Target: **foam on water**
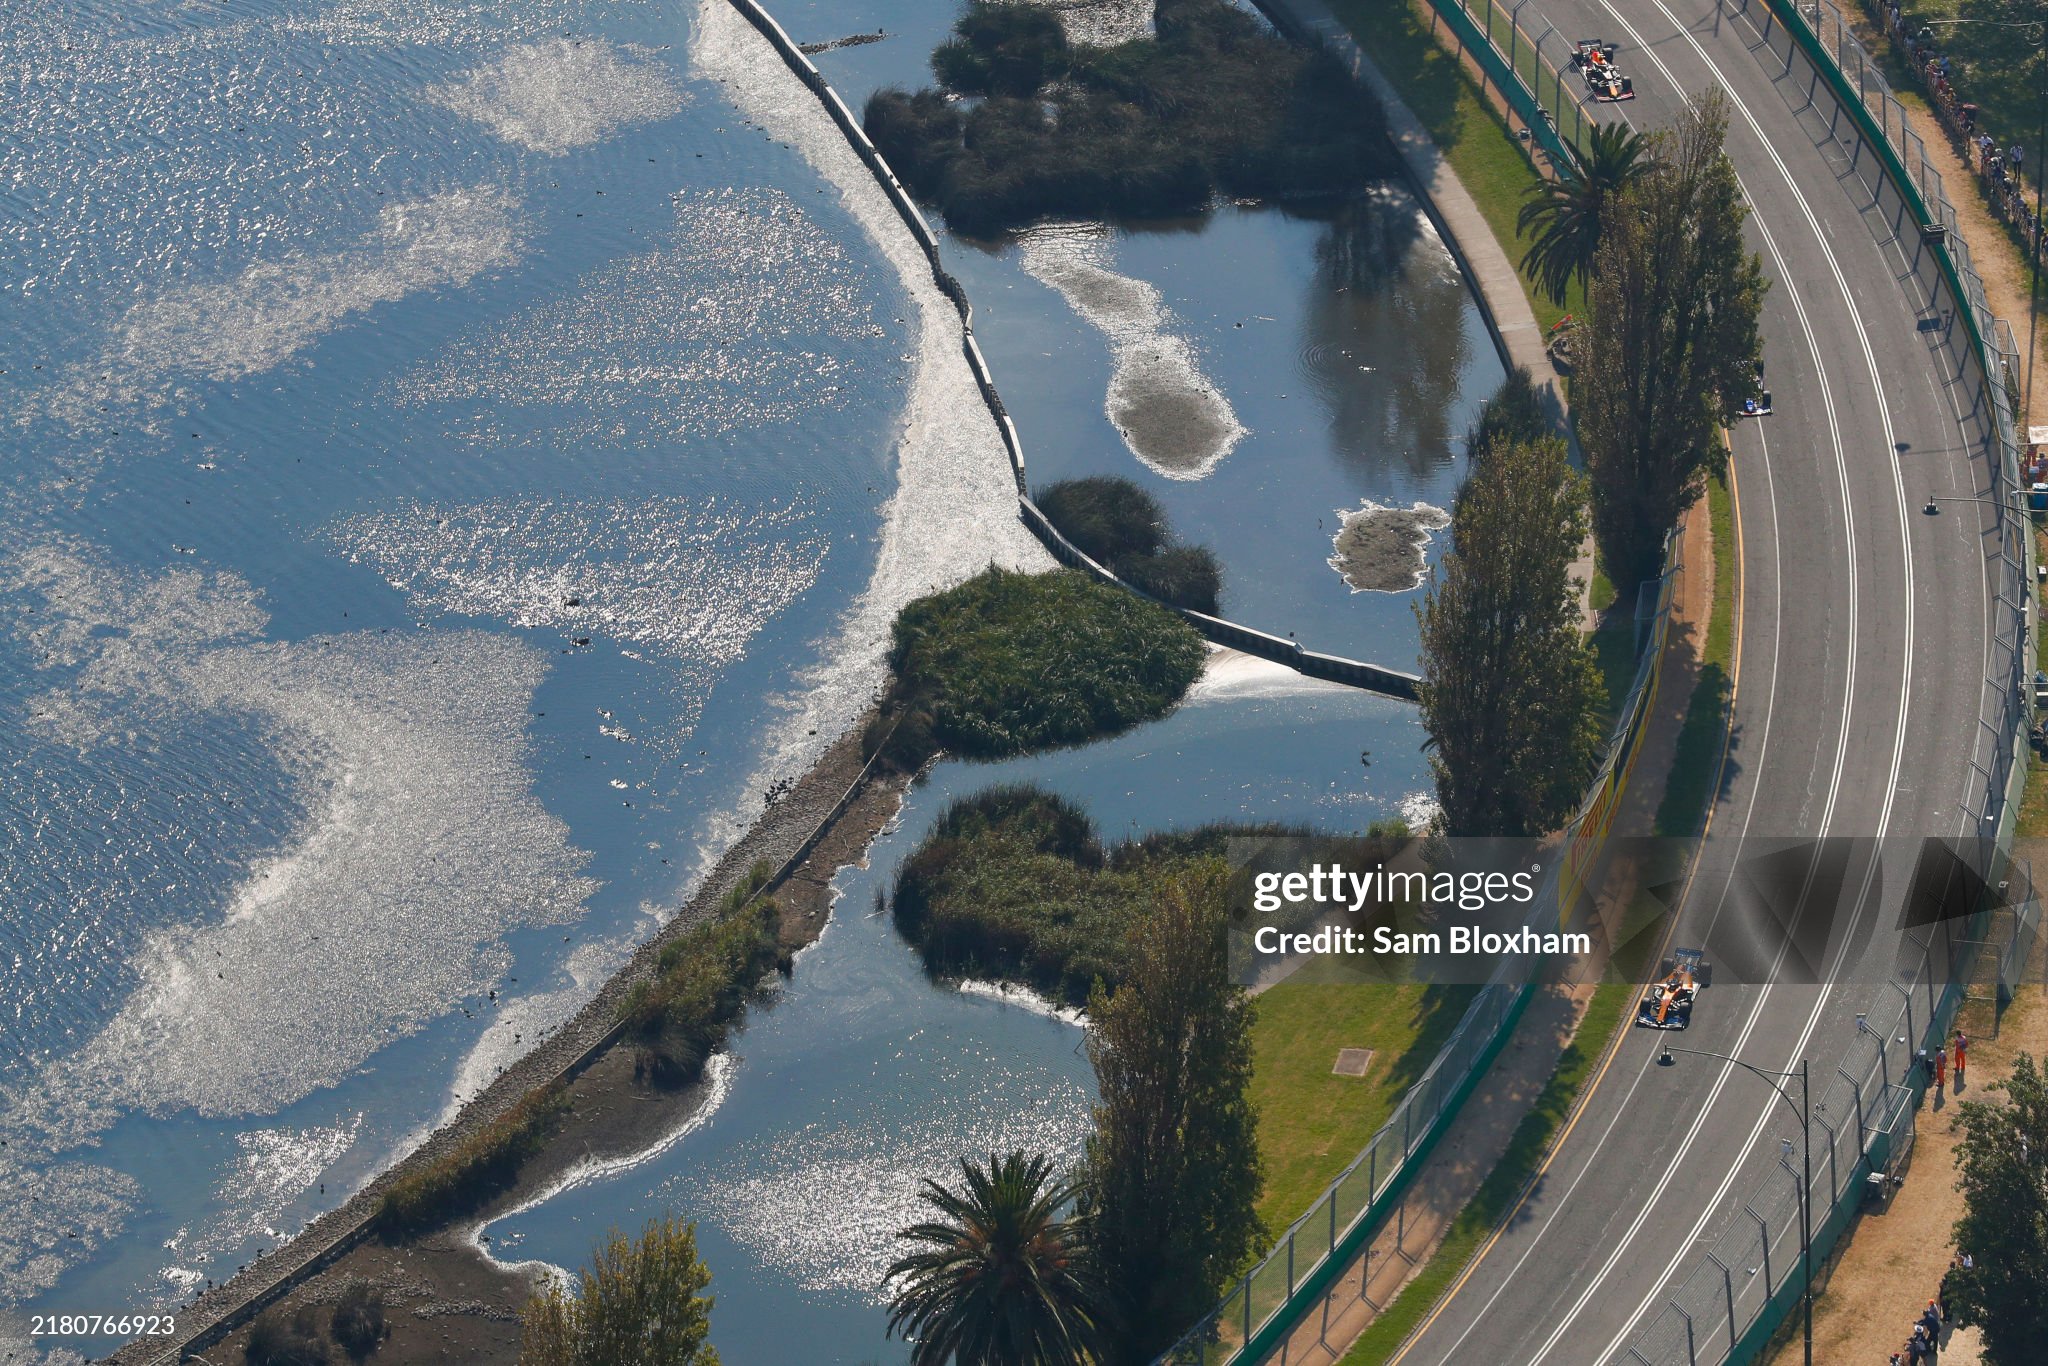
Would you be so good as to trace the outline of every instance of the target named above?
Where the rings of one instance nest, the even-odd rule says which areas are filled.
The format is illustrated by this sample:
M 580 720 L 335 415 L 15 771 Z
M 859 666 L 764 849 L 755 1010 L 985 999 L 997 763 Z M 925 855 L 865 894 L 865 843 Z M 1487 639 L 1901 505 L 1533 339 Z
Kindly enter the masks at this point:
M 1211 647 L 1202 672 L 1188 690 L 1184 705 L 1251 697 L 1270 697 L 1350 691 L 1345 685 L 1307 676 L 1282 664 L 1226 648 Z
M 665 70 L 600 40 L 560 39 L 517 47 L 452 82 L 428 88 L 426 97 L 485 126 L 500 138 L 533 151 L 556 155 L 596 142 L 619 128 L 655 121 L 678 112 L 685 100 Z
M 298 1231 L 285 1218 L 329 1167 L 353 1146 L 364 1118 L 358 1113 L 337 1124 L 301 1128 L 279 1127 L 250 1129 L 235 1135 L 236 1152 L 221 1167 L 213 1194 L 216 1212 L 196 1229 L 181 1229 L 164 1244 L 172 1260 L 160 1273 L 169 1286 L 184 1290 L 219 1273 L 231 1256 L 253 1238 L 273 1246 Z
M 1210 472 L 1247 434 L 1226 396 L 1204 373 L 1191 343 L 1172 328 L 1174 320 L 1155 286 L 1109 269 L 1105 232 L 1101 225 L 1057 225 L 1029 230 L 1019 238 L 1019 261 L 1028 273 L 1054 290 L 1110 343 L 1112 366 L 1104 410 L 1132 453 L 1158 474 L 1181 480 L 1199 479 Z
M 16 1304 L 55 1284 L 65 1270 L 112 1244 L 122 1233 L 143 1192 L 131 1177 L 94 1164 L 71 1160 L 30 1167 L 11 1153 L 16 1143 L 11 1136 L 7 1149 L 0 1149 L 0 1301 Z M 10 1347 L 4 1324 L 0 1324 L 0 1354 Z M 34 1356 L 11 1358 L 1 1354 L 0 1360 L 34 1360 Z
M 332 538 L 352 560 L 369 564 L 407 598 L 416 613 L 450 612 L 640 646 L 672 662 L 685 715 L 656 745 L 671 753 L 681 744 L 718 673 L 742 657 L 760 628 L 811 587 L 830 560 L 831 544 L 810 510 L 789 499 L 762 507 L 713 496 L 699 499 L 664 497 L 637 500 L 503 499 L 457 507 L 431 507 L 412 503 L 393 511 L 361 514 L 336 526 Z
M 1085 1011 L 1075 1007 L 1065 1006 L 1021 984 L 996 980 L 962 979 L 952 985 L 963 994 L 987 998 L 1038 1015 L 1081 1026 L 1086 1020 Z
M 0 1361 L 12 1366 L 84 1366 L 88 1359 L 73 1348 L 58 1346 L 45 1351 L 42 1346 L 50 1339 L 37 1340 L 28 1334 L 29 1319 L 18 1315 L 0 1314 Z
M 505 448 L 543 439 L 560 446 L 584 438 L 637 447 L 730 433 L 829 412 L 855 378 L 843 372 L 839 343 L 880 337 L 870 286 L 838 240 L 786 194 L 773 189 L 730 189 L 675 195 L 675 229 L 664 246 L 602 267 L 560 298 L 476 330 L 395 384 L 396 398 L 406 406 L 447 405 L 450 433 L 476 444 Z M 544 432 L 506 418 L 541 403 L 553 409 Z
M 216 1117 L 273 1112 L 345 1077 L 372 1054 L 500 979 L 510 960 L 503 936 L 518 928 L 572 921 L 594 888 L 562 824 L 533 799 L 524 722 L 547 657 L 514 639 L 475 631 L 335 635 L 285 643 L 259 638 L 266 621 L 255 593 L 235 575 L 183 569 L 148 579 L 112 568 L 85 547 L 56 540 L 10 559 L 4 587 L 35 605 L 17 620 L 52 690 L 27 705 L 37 721 L 77 746 L 134 744 L 187 718 L 231 711 L 258 719 L 297 790 L 305 817 L 279 850 L 248 865 L 210 922 L 149 931 L 133 960 L 134 987 L 111 1020 L 76 1052 L 49 1060 L 1 1100 L 0 1186 L 28 1163 L 88 1142 L 124 1111 Z M 76 1256 L 39 1225 L 17 1223 L 18 1201 L 0 1201 L 0 1284 L 43 1283 L 51 1256 Z M 130 712 L 139 698 L 149 722 L 138 728 Z
M 936 288 L 922 250 L 837 126 L 781 62 L 762 36 L 725 0 L 700 0 L 691 57 L 696 74 L 721 82 L 730 98 L 773 137 L 790 143 L 818 170 L 895 269 L 913 305 L 912 380 L 897 452 L 898 487 L 883 510 L 882 542 L 873 578 L 797 695 L 780 700 L 781 719 L 769 729 L 768 753 L 748 788 L 756 792 L 805 768 L 848 727 L 884 678 L 888 628 L 902 604 L 996 563 L 1009 567 L 1050 568 L 1051 560 L 1020 523 L 1010 467 L 999 435 L 961 352 L 962 330 L 955 308 Z M 728 817 L 723 837 L 732 839 L 759 810 L 758 800 Z
M 53 402 L 51 410 L 77 424 L 97 421 L 108 406 L 156 409 L 195 380 L 230 381 L 274 368 L 353 315 L 427 289 L 466 285 L 479 273 L 517 260 L 523 235 L 513 196 L 502 188 L 485 185 L 389 205 L 379 212 L 375 228 L 350 247 L 318 254 L 294 253 L 255 262 L 230 279 L 171 287 L 126 310 L 96 358 L 73 370 L 68 386 Z
M 535 38 L 591 23 L 593 7 L 600 12 L 609 5 L 593 5 L 584 0 L 521 0 L 514 6 L 495 0 L 340 0 L 336 3 L 278 17 L 275 27 L 282 32 L 311 36 L 326 42 L 351 45 L 428 45 L 447 48 L 475 47 L 512 37 Z

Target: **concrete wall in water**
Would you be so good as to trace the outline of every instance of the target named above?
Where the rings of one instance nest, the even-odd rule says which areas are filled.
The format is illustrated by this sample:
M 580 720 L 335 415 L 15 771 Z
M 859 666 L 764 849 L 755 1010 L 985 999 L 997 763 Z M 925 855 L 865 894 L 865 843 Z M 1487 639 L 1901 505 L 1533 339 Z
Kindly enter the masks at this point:
M 1023 521 L 1057 560 L 1116 586 L 1149 597 L 1082 552 L 1057 530 L 1029 498 L 1024 451 L 974 336 L 971 306 L 959 281 L 943 267 L 936 238 L 907 191 L 835 90 L 771 15 L 755 0 L 730 1 L 771 42 L 791 70 L 812 90 L 877 180 L 925 253 L 937 287 L 954 303 L 962 321 L 964 354 L 982 396 L 996 422 L 1011 463 Z M 1419 680 L 1415 675 L 1347 658 L 1310 651 L 1290 637 L 1282 637 L 1202 613 L 1166 605 L 1209 641 L 1278 663 L 1303 674 L 1409 701 L 1416 700 Z

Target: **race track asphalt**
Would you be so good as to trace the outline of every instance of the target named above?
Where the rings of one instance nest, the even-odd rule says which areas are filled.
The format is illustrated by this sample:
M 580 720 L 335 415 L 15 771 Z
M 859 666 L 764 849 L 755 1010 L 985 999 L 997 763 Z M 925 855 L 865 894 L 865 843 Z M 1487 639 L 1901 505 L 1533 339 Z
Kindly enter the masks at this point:
M 1962 835 L 1984 802 L 1971 761 L 1990 745 L 1979 724 L 1995 590 L 1994 508 L 1961 502 L 1925 516 L 1927 496 L 1986 497 L 1993 484 L 1988 423 L 1960 355 L 1967 334 L 1936 305 L 1916 232 L 1882 210 L 1824 127 L 1830 97 L 1784 71 L 1785 38 L 1764 44 L 1762 1 L 1666 0 L 1529 0 L 1520 13 L 1524 30 L 1613 40 L 1639 98 L 1600 110 L 1644 130 L 1669 123 L 1687 97 L 1718 84 L 1733 103 L 1728 145 L 1753 211 L 1748 235 L 1772 282 L 1762 324 L 1774 413 L 1734 431 L 1734 463 L 1742 548 L 1739 682 L 1723 784 L 1681 908 L 1674 943 L 1696 942 L 1745 903 L 1734 868 L 1756 842 L 1822 836 Z M 1749 1072 L 1698 1057 L 1659 1067 L 1655 1031 L 1630 1030 L 1525 1202 L 1400 1355 L 1403 1366 L 1485 1362 L 1512 1366 L 1615 1362 L 1758 1186 L 1780 1175 L 1780 1140 L 1800 1136 L 1796 1115 Z M 1899 946 L 1895 923 L 1906 854 L 1889 842 L 1868 938 L 1820 964 L 1820 984 L 1718 982 L 1702 994 L 1691 1029 L 1670 1041 L 1782 1072 L 1812 1058 L 1817 1100 Z

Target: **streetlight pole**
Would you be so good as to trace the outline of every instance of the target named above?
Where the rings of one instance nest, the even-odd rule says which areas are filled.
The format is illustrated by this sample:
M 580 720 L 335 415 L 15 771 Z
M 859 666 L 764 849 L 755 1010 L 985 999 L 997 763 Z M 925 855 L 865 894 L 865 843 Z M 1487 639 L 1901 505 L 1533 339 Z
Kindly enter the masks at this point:
M 1803 1293 L 1803 1326 L 1804 1366 L 1813 1366 L 1813 1276 L 1811 1222 L 1811 1116 L 1808 1060 L 1802 1058 L 1797 1072 L 1777 1072 L 1760 1068 L 1729 1055 L 1674 1047 L 1667 1042 L 1662 1044 L 1658 1063 L 1666 1067 L 1674 1064 L 1673 1054 L 1680 1053 L 1720 1060 L 1743 1068 L 1761 1078 L 1795 1113 L 1800 1120 L 1802 1140 L 1802 1166 L 1799 1196 L 1801 1247 L 1804 1280 Z M 1801 1099 L 1796 1104 L 1779 1081 L 1789 1081 L 1795 1074 L 1801 1082 Z

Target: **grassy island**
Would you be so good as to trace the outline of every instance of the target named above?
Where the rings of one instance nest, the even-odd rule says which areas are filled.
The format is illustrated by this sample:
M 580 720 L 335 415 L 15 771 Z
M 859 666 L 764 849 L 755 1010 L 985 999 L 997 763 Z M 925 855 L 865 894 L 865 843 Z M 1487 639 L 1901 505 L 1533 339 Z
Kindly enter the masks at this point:
M 1170 611 L 1071 569 L 1031 575 L 993 567 L 966 583 L 907 605 L 894 624 L 890 661 L 895 677 L 870 737 L 870 748 L 886 742 L 890 759 L 913 768 L 941 748 L 965 757 L 996 758 L 1102 738 L 1169 712 L 1201 672 L 1205 647 L 1195 632 Z
M 1084 1004 L 1095 980 L 1114 984 L 1123 978 L 1129 928 L 1138 921 L 1154 888 L 1173 875 L 1212 859 L 1220 867 L 1230 835 L 1253 832 L 1250 827 L 1209 826 L 1104 846 L 1084 810 L 1066 799 L 1032 785 L 998 786 L 953 802 L 898 871 L 890 903 L 896 923 L 933 973 L 984 976 L 1022 982 L 1070 1004 Z
M 1092 218 L 1179 215 L 1203 211 L 1216 195 L 1295 200 L 1341 194 L 1396 169 L 1381 112 L 1328 54 L 1288 43 L 1257 19 L 1222 0 L 1157 0 L 1154 36 L 1100 49 L 1069 46 L 1055 16 L 1032 5 L 974 2 L 931 62 L 940 89 L 876 91 L 863 112 L 867 133 L 916 195 L 939 208 L 956 231 L 986 235 L 1056 215 Z
M 1205 547 L 1180 544 L 1172 536 L 1162 509 L 1152 495 L 1128 479 L 1108 475 L 1058 481 L 1037 491 L 1034 500 L 1047 517 L 1079 549 L 1131 585 L 1165 603 L 1216 616 L 1221 588 L 1220 569 L 1215 555 Z
M 1105 844 L 1082 807 L 1032 784 L 1000 785 L 956 800 L 946 809 L 897 873 L 889 904 L 900 932 L 919 949 L 928 970 L 939 975 L 978 976 L 1017 981 L 1072 1004 L 1085 1004 L 1094 981 L 1116 986 L 1124 977 L 1129 934 L 1161 887 L 1186 874 L 1223 871 L 1232 838 L 1283 840 L 1298 852 L 1323 847 L 1388 858 L 1410 838 L 1398 819 L 1369 826 L 1363 844 L 1282 825 L 1224 821 Z

